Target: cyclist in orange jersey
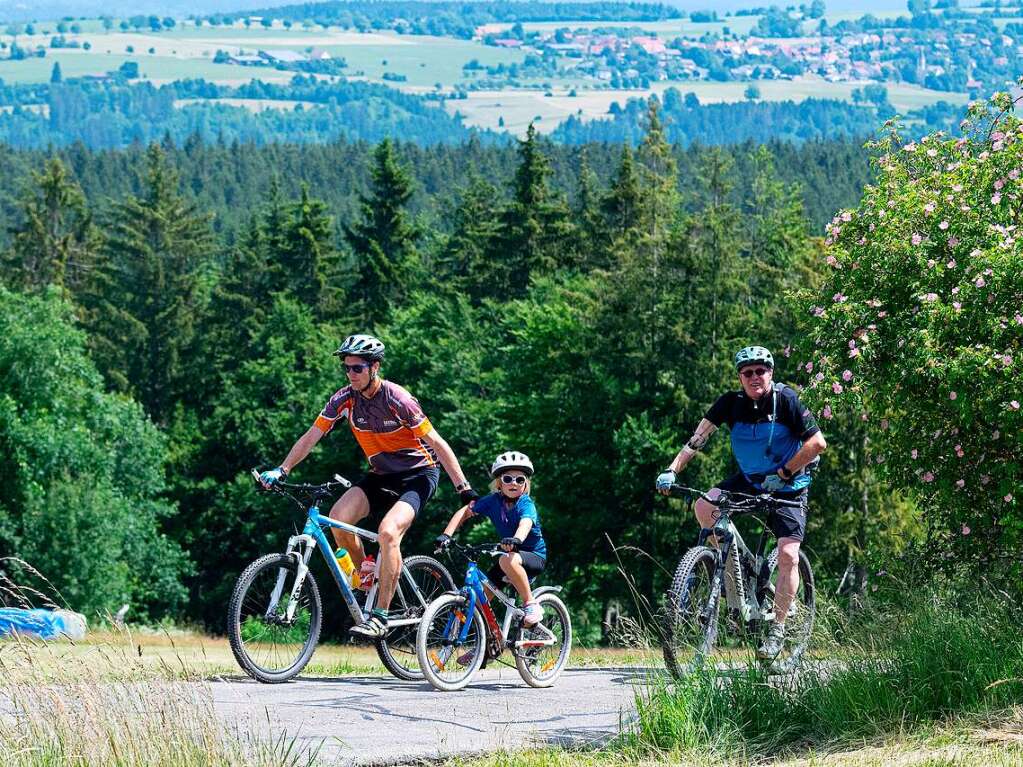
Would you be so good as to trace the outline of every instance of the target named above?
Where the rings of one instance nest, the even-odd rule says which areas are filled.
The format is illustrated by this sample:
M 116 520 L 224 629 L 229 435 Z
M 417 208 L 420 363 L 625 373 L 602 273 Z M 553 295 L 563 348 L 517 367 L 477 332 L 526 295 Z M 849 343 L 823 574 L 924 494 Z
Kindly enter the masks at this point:
M 353 525 L 370 515 L 383 515 L 378 528 L 380 551 L 380 578 L 377 605 L 368 621 L 351 629 L 352 632 L 376 640 L 387 633 L 387 613 L 401 570 L 401 540 L 436 489 L 441 465 L 453 482 L 463 504 L 472 505 L 477 498 L 448 443 L 435 430 L 416 399 L 405 389 L 379 376 L 385 345 L 374 337 L 360 334 L 348 336 L 335 353 L 342 360 L 349 384 L 332 395 L 310 429 L 295 443 L 279 467 L 260 475 L 265 487 L 285 477 L 342 418 L 346 418 L 370 465 L 370 471 L 340 497 L 331 510 L 330 517 Z M 335 540 L 349 551 L 358 569 L 366 557 L 359 537 L 334 528 Z

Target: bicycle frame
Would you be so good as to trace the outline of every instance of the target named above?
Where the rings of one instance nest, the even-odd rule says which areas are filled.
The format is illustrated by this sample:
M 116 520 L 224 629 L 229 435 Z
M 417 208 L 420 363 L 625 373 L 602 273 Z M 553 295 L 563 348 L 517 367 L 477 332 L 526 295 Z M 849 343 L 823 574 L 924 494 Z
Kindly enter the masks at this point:
M 339 529 L 375 543 L 379 539 L 376 533 L 321 515 L 317 503 L 313 503 L 307 510 L 307 520 L 302 533 L 289 538 L 285 553 L 294 557 L 298 571 L 289 600 L 286 614 L 289 621 L 293 619 L 299 595 L 309 568 L 308 564 L 314 550 L 319 547 L 329 571 L 333 577 L 355 623 L 360 624 L 366 621 L 375 604 L 379 586 L 379 577 L 374 583 L 367 595 L 364 609 L 359 606 L 353 590 L 332 553 L 333 549 L 323 530 L 324 526 Z M 286 573 L 281 571 L 266 612 L 268 618 L 274 614 L 283 589 Z M 409 581 L 413 591 L 425 609 L 426 605 L 419 590 L 404 564 L 400 575 Z M 418 618 L 390 619 L 387 625 L 394 627 L 418 624 Z
M 541 623 L 536 626 L 547 634 L 549 638 L 510 641 L 506 638 L 510 635 L 512 620 L 523 615 L 523 610 L 515 605 L 515 601 L 504 594 L 492 584 L 475 562 L 470 560 L 466 573 L 465 584 L 460 592 L 466 596 L 468 604 L 466 617 L 458 638 L 459 643 L 466 641 L 477 608 L 482 613 L 492 644 L 494 658 L 500 655 L 507 646 L 516 648 L 553 645 L 555 638 Z M 485 587 L 490 586 L 493 597 L 506 607 L 503 623 L 499 625 Z M 456 617 L 450 615 L 444 634 L 448 635 L 452 627 L 451 623 Z
M 774 619 L 773 601 L 768 609 L 764 610 L 756 597 L 759 587 L 759 577 L 767 558 L 764 554 L 767 540 L 767 526 L 763 525 L 755 552 L 748 547 L 731 518 L 731 513 L 725 505 L 719 509 L 719 517 L 713 528 L 701 530 L 697 545 L 705 545 L 708 538 L 713 535 L 718 539 L 717 560 L 712 587 L 715 594 L 725 593 L 725 573 L 730 552 L 735 549 L 734 555 L 739 563 L 739 578 L 734 587 L 740 592 L 735 595 L 738 599 L 742 618 L 745 623 L 755 620 L 769 621 Z M 717 607 L 717 599 L 707 606 L 708 616 L 713 614 Z M 742 577 L 749 573 L 749 583 L 743 582 Z

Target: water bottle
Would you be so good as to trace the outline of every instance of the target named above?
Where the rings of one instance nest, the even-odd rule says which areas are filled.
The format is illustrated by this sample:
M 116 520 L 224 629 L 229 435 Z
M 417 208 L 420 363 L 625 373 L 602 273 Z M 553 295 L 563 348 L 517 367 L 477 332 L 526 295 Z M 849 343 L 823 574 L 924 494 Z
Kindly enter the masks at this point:
M 334 555 L 341 570 L 348 579 L 352 588 L 358 588 L 361 582 L 359 574 L 355 570 L 354 562 L 349 552 L 344 547 L 339 547 Z

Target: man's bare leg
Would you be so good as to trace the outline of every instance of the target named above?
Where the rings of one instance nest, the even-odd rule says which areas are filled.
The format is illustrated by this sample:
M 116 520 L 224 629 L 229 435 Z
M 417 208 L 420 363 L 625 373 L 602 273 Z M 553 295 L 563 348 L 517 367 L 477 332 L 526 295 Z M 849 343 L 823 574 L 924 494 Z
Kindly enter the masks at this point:
M 352 525 L 356 525 L 370 513 L 368 498 L 360 487 L 352 487 L 345 492 L 333 506 L 328 516 L 333 519 Z M 357 572 L 365 556 L 362 541 L 358 536 L 336 528 L 330 528 L 337 547 L 343 546 L 351 555 Z
M 384 610 L 388 609 L 396 589 L 403 561 L 400 550 L 401 541 L 415 519 L 415 512 L 409 504 L 400 500 L 390 509 L 381 522 L 378 529 L 379 557 L 379 588 L 377 600 L 377 608 Z

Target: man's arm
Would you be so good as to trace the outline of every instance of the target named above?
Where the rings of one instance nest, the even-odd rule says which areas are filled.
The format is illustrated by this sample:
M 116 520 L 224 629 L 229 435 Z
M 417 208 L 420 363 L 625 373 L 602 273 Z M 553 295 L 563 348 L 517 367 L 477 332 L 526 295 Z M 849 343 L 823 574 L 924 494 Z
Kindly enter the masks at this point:
M 289 474 L 297 464 L 306 458 L 309 453 L 324 435 L 324 431 L 314 425 L 294 444 L 284 461 L 280 464 Z
M 461 492 L 471 487 L 464 474 L 457 459 L 449 445 L 439 434 L 436 429 L 432 429 L 421 437 L 429 446 L 433 448 L 446 472 L 455 486 L 456 491 Z
M 783 476 L 785 480 L 800 471 L 826 449 L 827 444 L 822 432 L 818 431 L 805 441 L 795 455 L 787 461 L 785 465 L 779 470 L 779 474 L 787 473 L 789 477 Z
M 690 439 L 667 468 L 671 471 L 678 473 L 682 472 L 685 467 L 692 459 L 706 444 L 710 437 L 719 428 L 713 423 L 704 417 L 700 422 Z

